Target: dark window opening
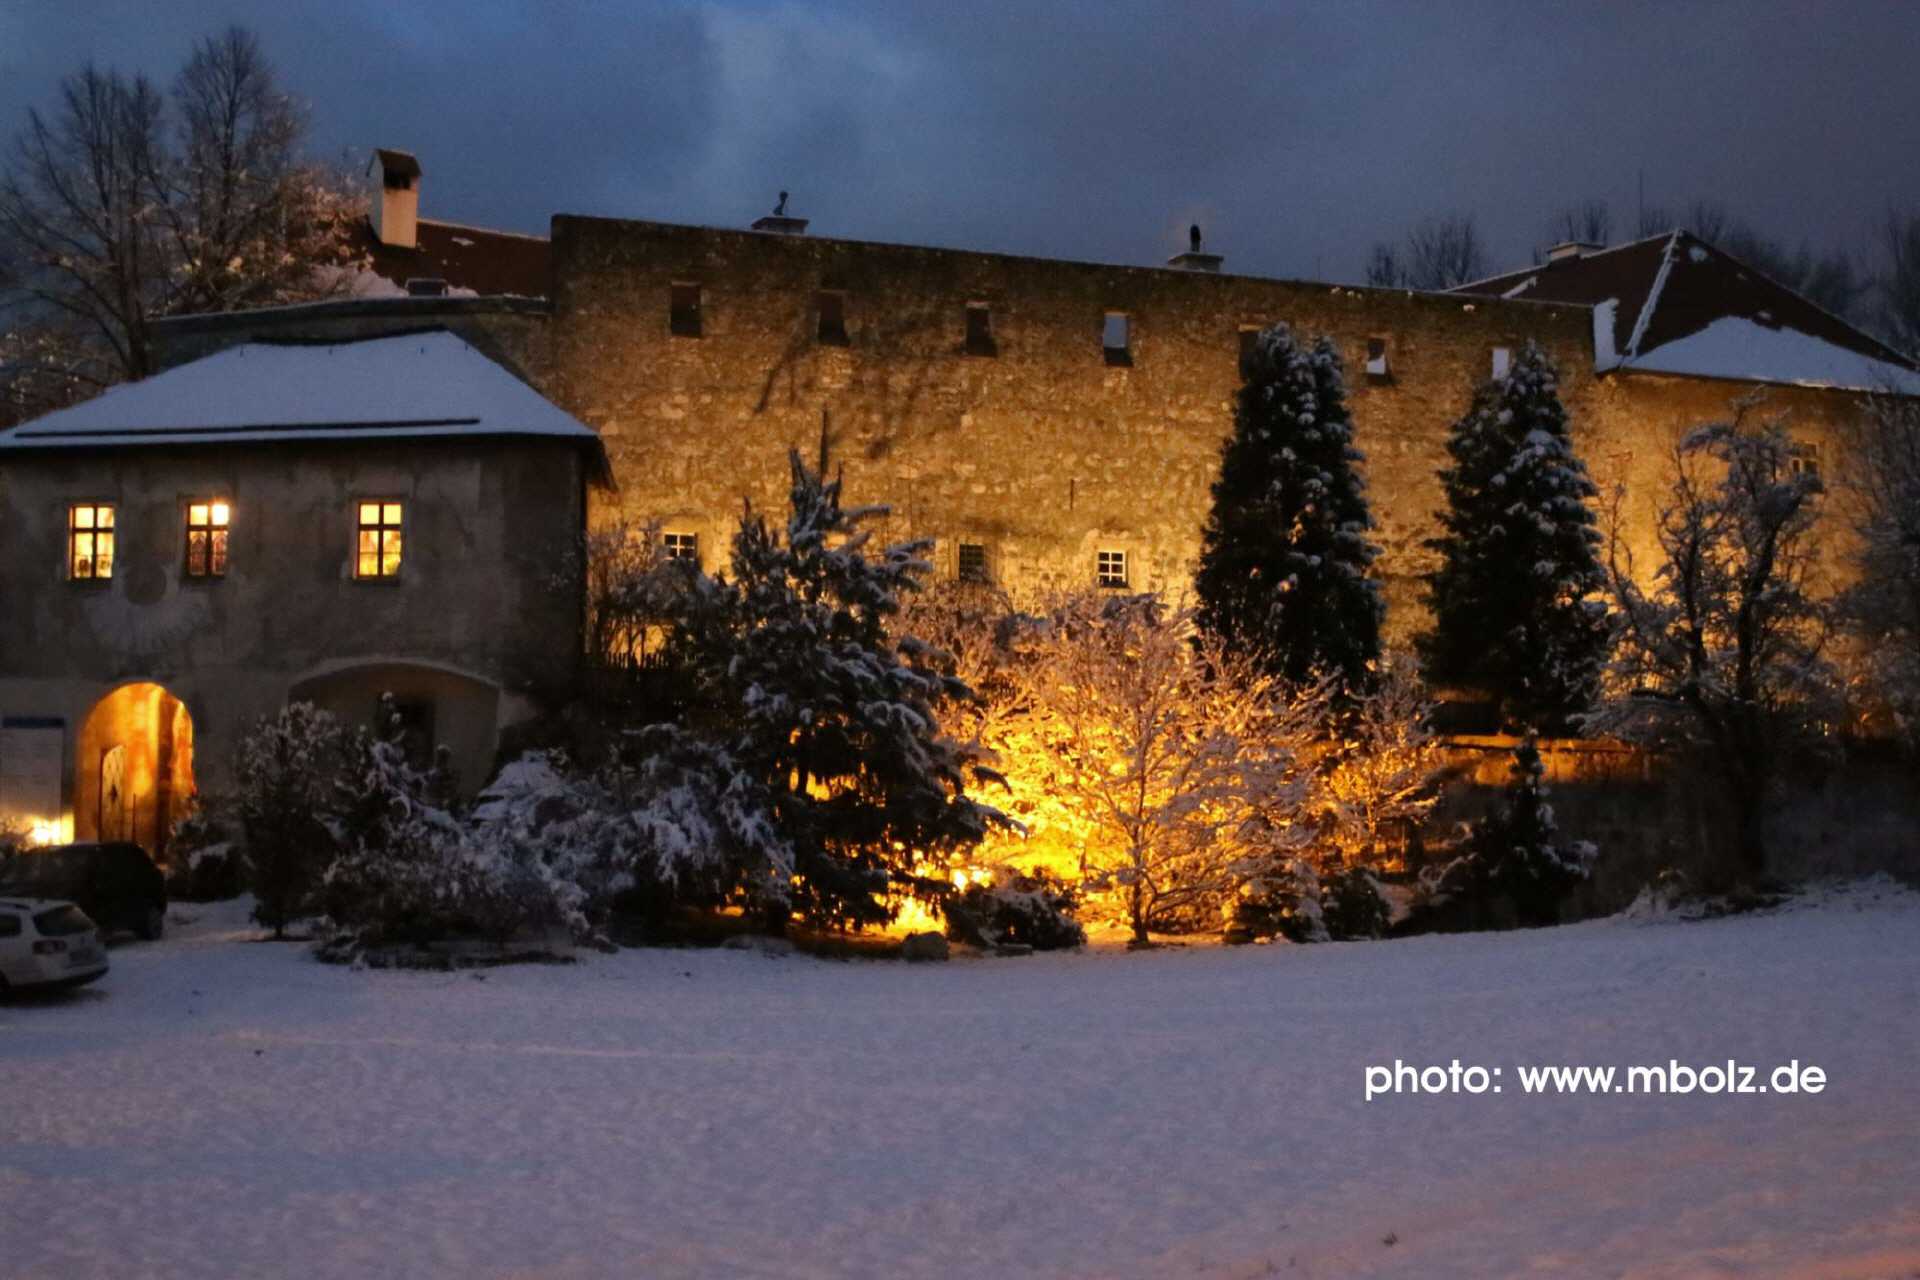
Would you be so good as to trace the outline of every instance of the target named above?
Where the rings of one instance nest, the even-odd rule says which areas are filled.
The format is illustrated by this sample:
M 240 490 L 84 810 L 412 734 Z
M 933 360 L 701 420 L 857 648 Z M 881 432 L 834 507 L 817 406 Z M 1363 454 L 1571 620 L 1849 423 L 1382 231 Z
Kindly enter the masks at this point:
M 671 335 L 697 338 L 702 336 L 702 291 L 698 284 L 676 284 L 671 285 L 669 326 Z
M 1821 472 L 1819 450 L 1815 443 L 1797 441 L 1791 443 L 1788 464 L 1791 474 L 1798 476 L 1804 475 L 1819 479 Z
M 956 575 L 959 581 L 967 583 L 988 584 L 991 578 L 985 544 L 962 542 L 957 547 Z
M 1256 326 L 1242 326 L 1238 332 L 1239 355 L 1242 377 L 1246 376 L 1248 365 L 1257 350 L 1260 328 Z
M 665 532 L 663 536 L 663 549 L 667 559 L 693 562 L 697 564 L 699 558 L 698 549 L 698 537 L 697 533 L 677 532 Z
M 446 279 L 438 277 L 411 277 L 406 280 L 405 289 L 409 296 L 446 296 L 449 291 L 449 284 Z
M 1132 363 L 1130 344 L 1130 318 L 1126 313 L 1108 312 L 1104 316 L 1102 341 L 1105 361 L 1109 366 L 1126 366 Z
M 1389 363 L 1387 338 L 1381 337 L 1370 337 L 1367 341 L 1367 352 L 1365 366 L 1366 376 L 1369 383 L 1378 384 L 1390 383 L 1392 379 Z
M 836 291 L 821 291 L 817 297 L 817 309 L 818 317 L 817 340 L 824 345 L 848 345 L 849 340 L 845 320 L 845 295 Z
M 1103 588 L 1123 589 L 1129 586 L 1127 551 L 1122 550 L 1099 550 L 1097 554 L 1096 571 L 1097 585 Z
M 966 327 L 965 348 L 967 355 L 992 356 L 997 354 L 997 346 L 992 332 L 990 310 L 985 303 L 969 303 L 966 309 Z

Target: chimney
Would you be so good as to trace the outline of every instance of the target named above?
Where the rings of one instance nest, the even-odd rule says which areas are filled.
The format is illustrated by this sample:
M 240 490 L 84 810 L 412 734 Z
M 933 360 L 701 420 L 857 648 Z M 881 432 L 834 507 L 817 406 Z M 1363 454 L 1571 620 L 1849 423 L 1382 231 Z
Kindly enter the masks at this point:
M 1224 259 L 1222 255 L 1203 252 L 1201 229 L 1196 223 L 1189 228 L 1190 249 L 1174 256 L 1168 260 L 1168 266 L 1185 270 L 1218 273 Z
M 786 211 L 789 193 L 781 190 L 776 206 L 771 214 L 761 216 L 752 223 L 750 229 L 762 232 L 791 235 L 805 235 L 808 219 L 789 216 Z
M 418 160 L 409 152 L 377 148 L 368 169 L 369 175 L 377 171 L 379 180 L 371 199 L 370 221 L 377 240 L 383 245 L 408 249 L 417 249 L 417 231 L 419 188 L 422 172 Z
M 1547 249 L 1546 258 L 1548 264 L 1583 257 L 1601 250 L 1605 247 L 1598 243 L 1574 240 L 1569 240 L 1554 244 Z

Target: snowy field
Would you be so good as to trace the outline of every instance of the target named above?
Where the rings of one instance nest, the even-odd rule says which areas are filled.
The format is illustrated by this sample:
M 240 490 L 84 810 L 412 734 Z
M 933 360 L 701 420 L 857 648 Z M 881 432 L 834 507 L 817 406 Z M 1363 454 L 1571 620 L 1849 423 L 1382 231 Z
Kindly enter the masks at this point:
M 0 1005 L 0 1275 L 633 1277 L 1783 1275 L 1873 1279 L 1920 1275 L 1920 898 L 1881 882 L 1854 886 L 1775 914 L 1703 923 L 1607 921 L 1549 931 L 1360 944 L 960 960 L 945 966 L 832 962 L 721 951 L 593 954 L 578 965 L 452 975 L 346 971 L 313 963 L 301 947 L 250 943 L 235 906 L 179 906 L 168 942 L 120 947 L 103 985 L 65 998 Z M 1767 1066 L 1794 1059 L 1824 1067 L 1830 1084 L 1819 1097 L 1524 1097 L 1512 1085 L 1516 1064 L 1706 1063 L 1731 1058 Z M 1504 1066 L 1502 1095 L 1362 1099 L 1363 1068 L 1395 1060 Z

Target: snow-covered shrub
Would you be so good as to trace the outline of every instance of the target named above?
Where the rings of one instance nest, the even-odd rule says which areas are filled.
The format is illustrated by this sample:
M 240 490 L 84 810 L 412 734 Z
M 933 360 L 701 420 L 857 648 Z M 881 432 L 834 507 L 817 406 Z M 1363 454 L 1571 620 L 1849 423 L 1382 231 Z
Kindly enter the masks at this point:
M 194 901 L 212 901 L 232 898 L 247 890 L 247 866 L 231 815 L 234 807 L 230 802 L 201 793 L 195 796 L 191 810 L 175 824 L 166 844 L 165 870 L 169 898 Z
M 1518 924 L 1533 926 L 1559 923 L 1562 901 L 1572 889 L 1589 878 L 1598 851 L 1591 843 L 1563 841 L 1559 836 L 1544 780 L 1544 769 L 1534 736 L 1530 734 L 1516 747 L 1508 786 L 1499 809 L 1470 828 L 1457 859 L 1447 865 L 1433 887 L 1433 905 L 1461 902 L 1471 923 L 1482 927 L 1508 906 Z
M 497 825 L 465 823 L 450 807 L 452 786 L 444 749 L 437 752 L 435 768 L 420 771 L 409 764 L 396 733 L 360 732 L 351 741 L 349 766 L 337 789 L 336 808 L 341 850 L 325 873 L 322 895 L 330 925 L 362 946 L 417 943 L 471 935 L 502 943 L 521 931 L 563 926 L 584 929 L 577 887 Z M 397 728 L 397 718 L 388 711 L 382 718 Z
M 1317 813 L 1327 866 L 1378 866 L 1389 859 L 1410 830 L 1415 830 L 1438 801 L 1445 763 L 1444 754 L 1431 726 L 1432 705 L 1416 665 L 1402 655 L 1388 655 L 1379 665 L 1373 688 L 1348 697 L 1345 713 L 1335 719 L 1320 750 L 1323 758 L 1313 774 L 1313 808 Z
M 1320 905 L 1322 918 L 1329 936 L 1334 941 L 1376 939 L 1386 934 L 1392 913 L 1376 879 L 1365 867 L 1351 867 L 1323 882 Z
M 1310 860 L 1297 857 L 1279 861 L 1268 870 L 1242 883 L 1232 904 L 1224 937 L 1228 943 L 1246 943 L 1277 936 L 1298 943 L 1324 942 L 1332 938 L 1323 915 L 1321 878 Z
M 235 765 L 238 810 L 247 845 L 248 880 L 256 899 L 255 918 L 281 938 L 288 923 L 310 910 L 312 894 L 336 849 L 336 834 L 328 820 L 334 798 L 333 789 L 344 762 L 344 736 L 336 718 L 310 703 L 296 701 L 257 721 L 240 742 Z
M 1009 872 L 994 876 L 990 882 L 972 884 L 944 902 L 948 937 L 977 946 L 1022 945 L 1041 950 L 1071 948 L 1085 944 L 1085 931 L 1074 917 L 1076 897 L 1066 885 L 1041 870 L 1033 873 Z

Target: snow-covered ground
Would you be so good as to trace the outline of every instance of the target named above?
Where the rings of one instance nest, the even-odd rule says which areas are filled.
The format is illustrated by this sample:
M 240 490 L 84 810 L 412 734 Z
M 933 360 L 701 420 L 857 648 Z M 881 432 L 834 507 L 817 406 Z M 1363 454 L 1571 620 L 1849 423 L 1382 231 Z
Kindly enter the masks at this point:
M 1546 931 L 1363 944 L 962 960 L 942 967 L 671 950 L 588 956 L 580 965 L 438 975 L 321 967 L 296 946 L 250 943 L 235 906 L 177 907 L 174 938 L 119 948 L 103 985 L 63 999 L 0 1005 L 0 1272 L 8 1276 L 1057 1276 L 1911 1276 L 1920 1266 L 1920 900 L 1881 881 L 1775 914 L 1701 923 L 1610 921 Z M 1517 1064 L 1709 1063 L 1729 1058 L 1767 1066 L 1794 1059 L 1826 1069 L 1820 1096 L 1523 1096 L 1513 1085 Z M 1365 1066 L 1454 1060 L 1505 1067 L 1501 1095 L 1362 1099 Z

